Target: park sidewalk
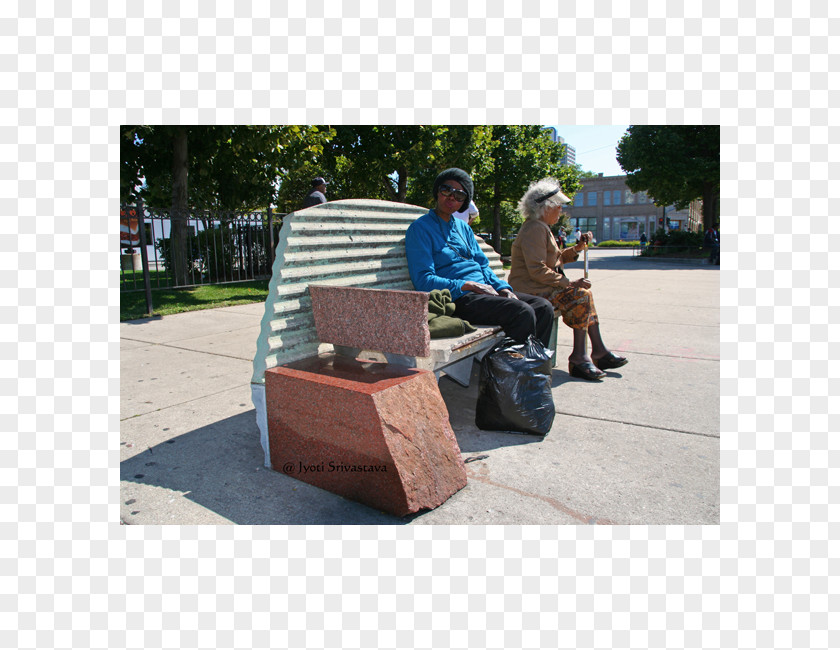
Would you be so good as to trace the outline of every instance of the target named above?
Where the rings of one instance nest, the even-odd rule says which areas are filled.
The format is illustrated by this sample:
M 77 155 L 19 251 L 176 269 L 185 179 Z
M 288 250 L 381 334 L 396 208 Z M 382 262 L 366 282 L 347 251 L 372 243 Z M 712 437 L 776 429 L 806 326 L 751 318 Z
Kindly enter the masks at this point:
M 593 250 L 590 255 L 590 276 L 604 339 L 610 348 L 631 360 L 600 383 L 570 378 L 565 365 L 571 349 L 571 333 L 561 322 L 553 391 L 557 413 L 552 430 L 545 438 L 477 430 L 474 424 L 479 365 L 474 363 L 472 385 L 465 389 L 444 377 L 439 383 L 467 469 L 469 484 L 437 509 L 405 518 L 391 516 L 265 468 L 250 393 L 252 363 L 264 305 L 260 303 L 121 323 L 120 516 L 125 524 L 592 524 L 718 524 L 720 515 L 720 397 L 720 267 L 669 263 L 632 258 L 627 250 Z M 583 275 L 580 261 L 568 268 L 571 279 Z

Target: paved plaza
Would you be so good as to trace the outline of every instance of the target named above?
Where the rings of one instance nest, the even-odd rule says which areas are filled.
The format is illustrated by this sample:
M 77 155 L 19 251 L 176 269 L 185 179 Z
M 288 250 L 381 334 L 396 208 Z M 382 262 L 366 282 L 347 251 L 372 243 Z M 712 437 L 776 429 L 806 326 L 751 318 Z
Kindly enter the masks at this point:
M 472 385 L 466 389 L 444 377 L 439 384 L 467 469 L 469 484 L 437 509 L 402 518 L 382 513 L 266 468 L 249 389 L 253 361 L 264 305 L 259 303 L 121 323 L 120 514 L 125 524 L 674 524 L 718 524 L 720 515 L 720 267 L 633 259 L 630 250 L 593 250 L 590 254 L 590 277 L 605 343 L 631 361 L 599 383 L 571 378 L 566 369 L 572 334 L 561 322 L 552 388 L 557 416 L 546 438 L 478 430 L 474 424 L 479 365 L 474 363 Z M 583 275 L 582 262 L 567 267 L 572 280 Z

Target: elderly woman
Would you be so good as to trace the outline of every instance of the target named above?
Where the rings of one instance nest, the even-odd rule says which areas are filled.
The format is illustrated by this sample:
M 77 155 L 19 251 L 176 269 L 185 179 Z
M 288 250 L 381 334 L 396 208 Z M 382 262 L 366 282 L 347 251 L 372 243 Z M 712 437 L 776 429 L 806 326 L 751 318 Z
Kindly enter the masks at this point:
M 512 245 L 511 268 L 508 281 L 516 292 L 526 292 L 547 298 L 562 317 L 565 324 L 573 329 L 573 350 L 569 358 L 569 371 L 572 376 L 590 380 L 598 380 L 606 376 L 605 370 L 617 368 L 626 364 L 628 360 L 609 351 L 604 344 L 600 334 L 599 323 L 588 279 L 569 280 L 563 270 L 563 265 L 577 260 L 580 252 L 592 239 L 592 232 L 583 233 L 576 244 L 560 251 L 550 229 L 559 219 L 564 204 L 571 200 L 563 194 L 556 179 L 546 178 L 531 184 L 517 206 L 526 219 Z M 586 346 L 587 333 L 592 345 L 592 357 L 587 353 Z
M 405 244 L 410 277 L 416 290 L 427 291 L 448 289 L 455 306 L 454 316 L 475 325 L 501 326 L 509 337 L 523 343 L 533 333 L 547 348 L 549 344 L 554 310 L 551 304 L 544 298 L 513 291 L 511 285 L 499 279 L 489 266 L 489 261 L 481 250 L 471 229 L 466 222 L 453 217 L 453 213 L 467 209 L 473 197 L 473 184 L 468 174 L 458 168 L 450 168 L 439 174 L 433 184 L 432 192 L 435 202 L 435 207 L 412 223 L 406 231 Z

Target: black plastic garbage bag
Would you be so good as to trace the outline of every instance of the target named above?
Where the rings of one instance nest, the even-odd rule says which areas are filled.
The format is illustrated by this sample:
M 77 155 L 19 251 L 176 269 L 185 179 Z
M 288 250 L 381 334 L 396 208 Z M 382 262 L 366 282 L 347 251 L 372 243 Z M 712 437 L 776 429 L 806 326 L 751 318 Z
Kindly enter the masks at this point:
M 551 389 L 551 353 L 532 334 L 525 343 L 519 343 L 507 337 L 490 349 L 481 362 L 479 391 L 476 409 L 475 424 L 479 429 L 518 432 L 545 436 L 550 431 L 555 415 L 554 404 Z

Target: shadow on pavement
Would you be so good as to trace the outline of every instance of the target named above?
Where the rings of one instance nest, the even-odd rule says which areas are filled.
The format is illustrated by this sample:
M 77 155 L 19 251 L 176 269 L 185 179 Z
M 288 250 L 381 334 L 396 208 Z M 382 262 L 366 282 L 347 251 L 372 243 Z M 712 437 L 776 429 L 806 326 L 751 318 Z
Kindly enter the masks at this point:
M 720 266 L 707 264 L 705 259 L 686 259 L 682 260 L 654 259 L 629 255 L 605 256 L 601 257 L 594 254 L 589 258 L 589 268 L 599 270 L 627 270 L 636 271 L 640 270 L 691 269 L 720 272 Z M 583 270 L 584 262 L 582 254 L 576 262 L 565 265 L 567 269 L 578 270 Z
M 449 414 L 449 419 L 462 454 L 475 454 L 496 449 L 531 444 L 541 441 L 544 437 L 513 432 L 486 431 L 477 429 L 475 425 L 475 412 L 479 380 L 479 364 L 475 363 L 469 388 L 462 387 L 447 377 L 440 378 L 439 387 Z M 469 458 L 465 458 L 465 462 L 469 462 Z
M 142 325 L 154 321 L 158 321 L 162 320 L 163 316 L 157 314 L 150 317 L 133 319 L 120 322 L 130 325 Z
M 254 409 L 178 436 L 148 449 L 120 464 L 121 481 L 162 488 L 183 494 L 185 498 L 237 524 L 323 525 L 362 524 L 397 525 L 409 523 L 414 517 L 399 518 L 356 503 L 264 467 Z M 158 499 L 171 499 L 167 494 L 153 496 L 147 493 L 135 503 L 121 503 L 125 523 L 143 523 L 143 512 L 131 508 L 157 507 Z M 185 524 L 183 519 L 172 523 Z
M 535 443 L 543 440 L 543 436 L 532 435 L 515 432 L 482 431 L 472 432 L 456 432 L 456 438 L 462 453 L 467 454 L 474 454 L 480 452 Z M 465 462 L 470 462 L 470 458 L 464 458 Z

